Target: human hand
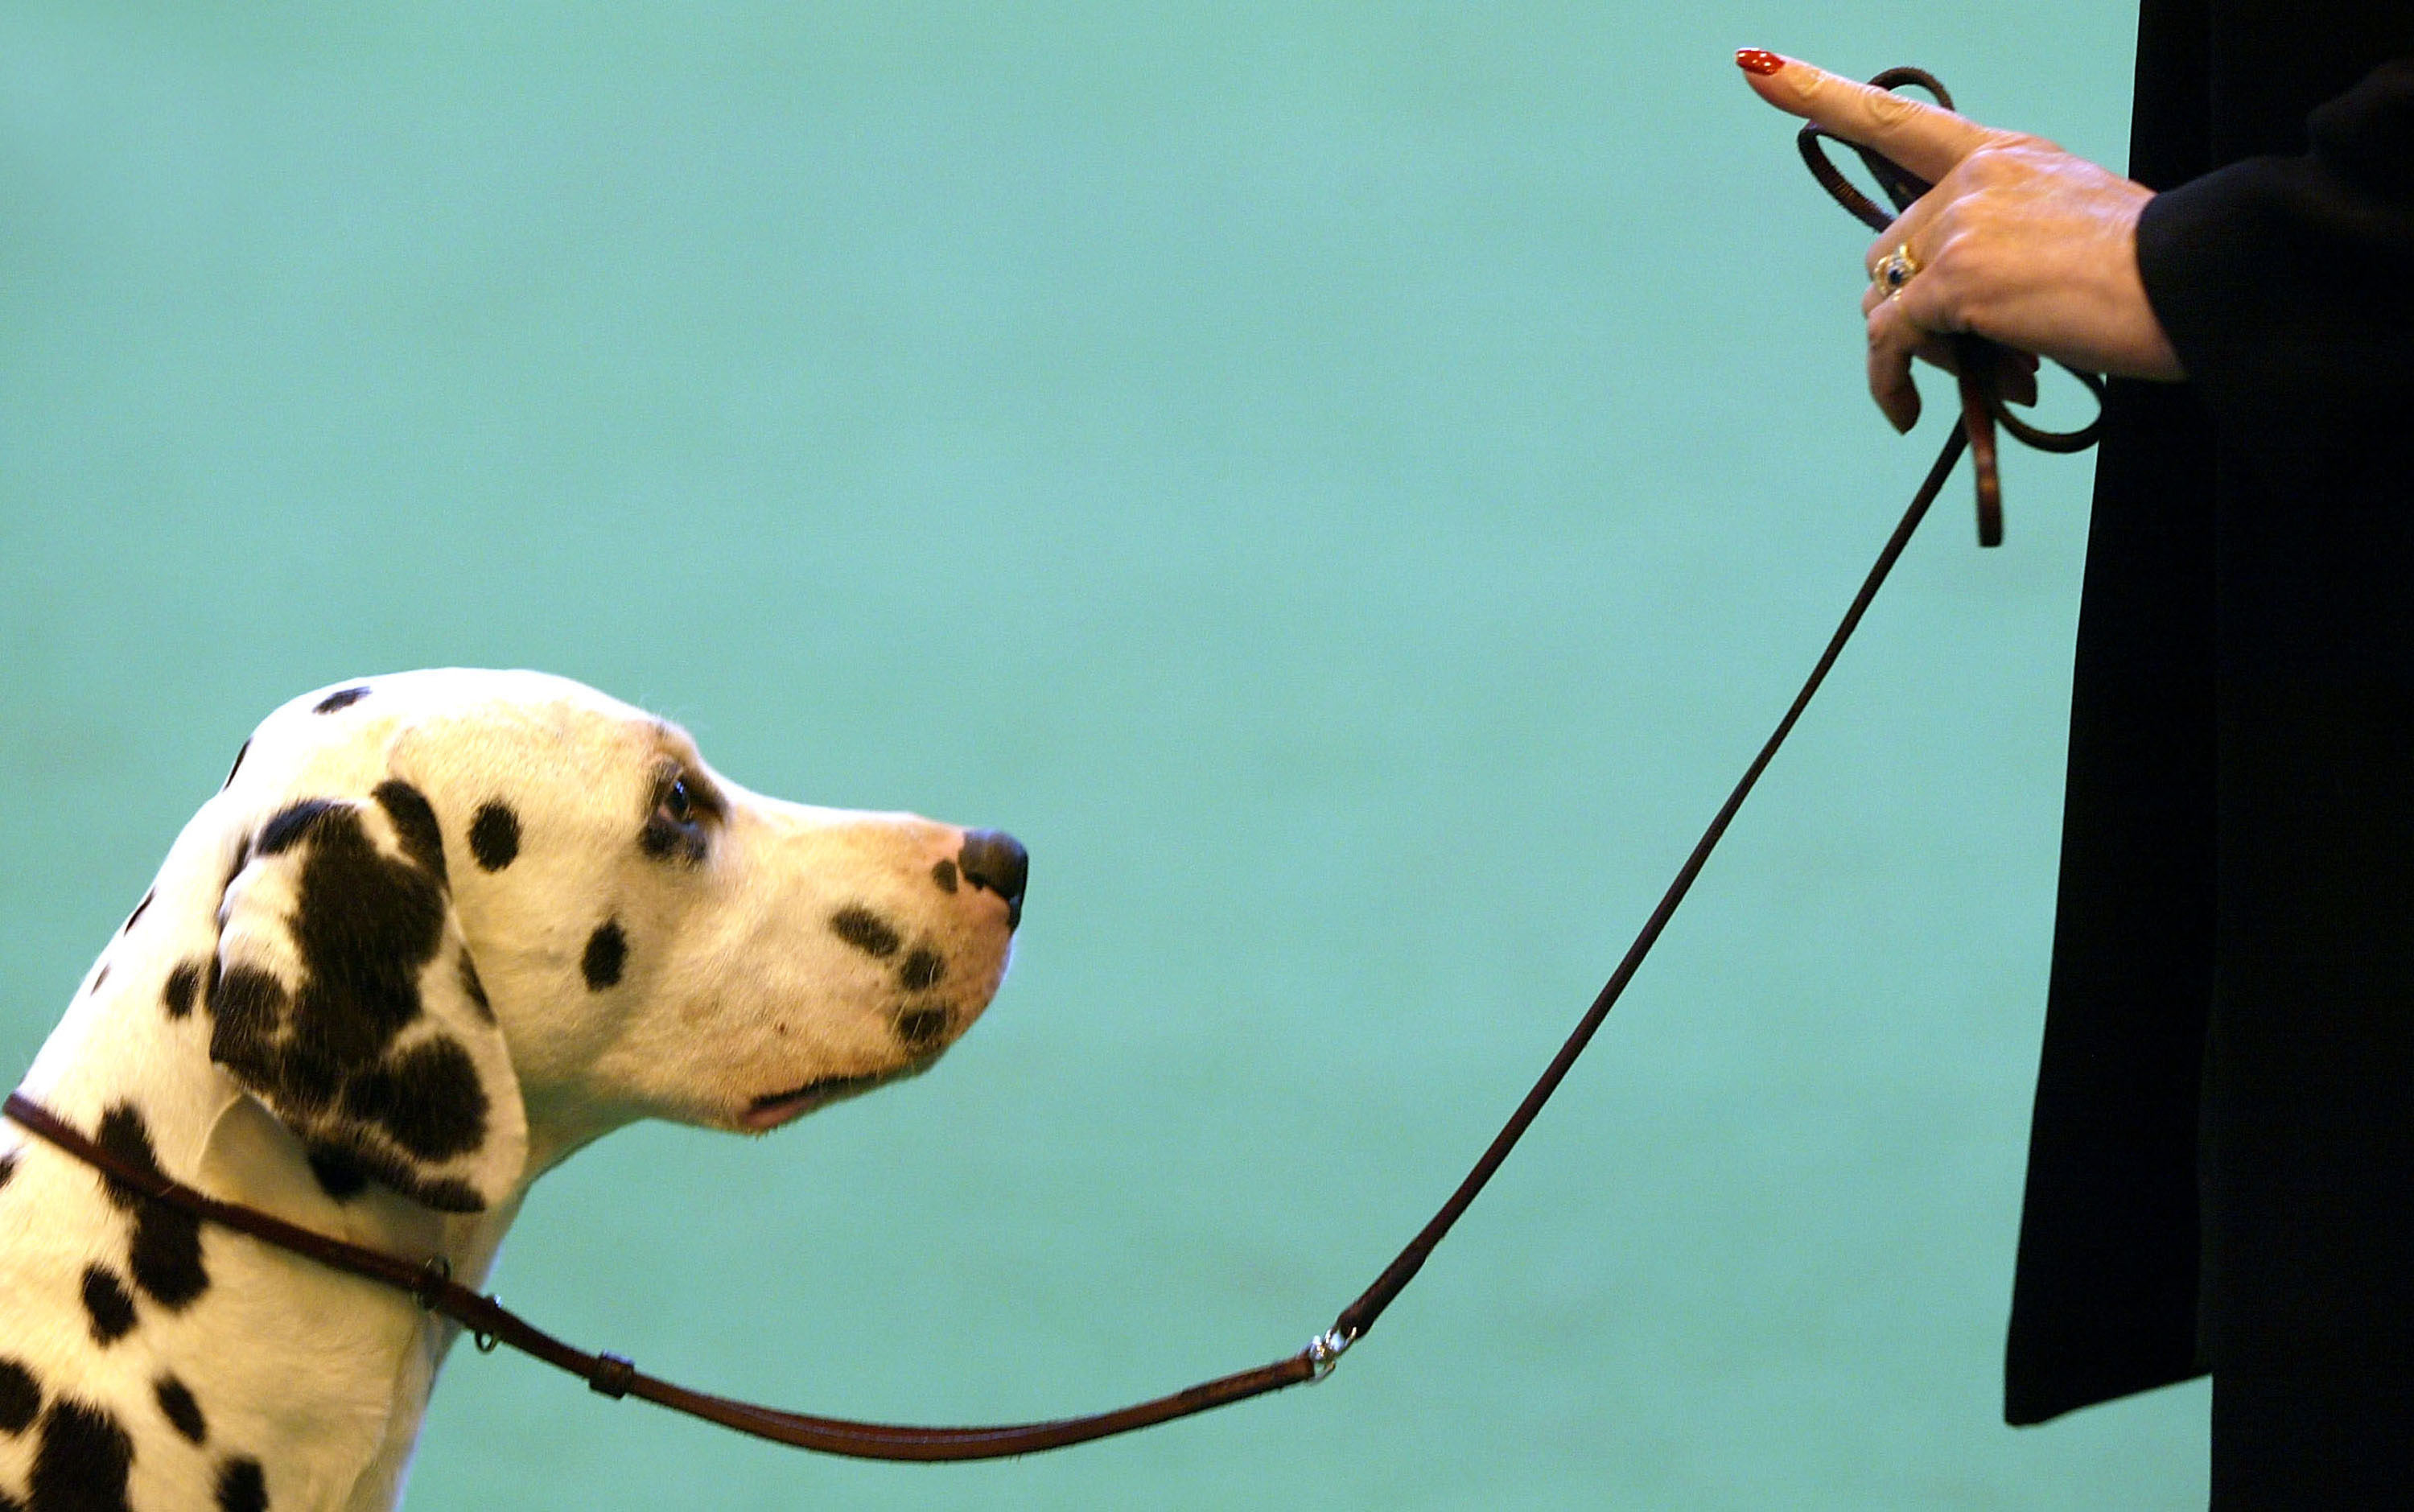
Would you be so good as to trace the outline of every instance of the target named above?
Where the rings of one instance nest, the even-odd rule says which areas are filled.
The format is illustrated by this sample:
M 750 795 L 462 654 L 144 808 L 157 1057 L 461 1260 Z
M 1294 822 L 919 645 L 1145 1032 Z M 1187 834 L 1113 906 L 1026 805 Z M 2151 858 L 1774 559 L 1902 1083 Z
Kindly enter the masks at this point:
M 1913 355 L 1951 367 L 1950 335 L 1966 332 L 2078 368 L 2125 377 L 2177 381 L 2186 376 L 2144 292 L 2135 252 L 2137 218 L 2153 192 L 2034 136 L 1991 129 L 1939 107 L 1755 49 L 1736 54 L 1750 84 L 1766 101 L 1844 141 L 1870 148 L 1934 185 L 1876 239 L 1864 260 L 1872 279 L 1861 297 L 1869 341 L 1868 374 L 1871 395 L 1897 430 L 1911 429 L 1921 406 L 1909 371 Z M 1874 282 L 1877 268 L 1900 248 L 1916 271 L 1892 293 Z

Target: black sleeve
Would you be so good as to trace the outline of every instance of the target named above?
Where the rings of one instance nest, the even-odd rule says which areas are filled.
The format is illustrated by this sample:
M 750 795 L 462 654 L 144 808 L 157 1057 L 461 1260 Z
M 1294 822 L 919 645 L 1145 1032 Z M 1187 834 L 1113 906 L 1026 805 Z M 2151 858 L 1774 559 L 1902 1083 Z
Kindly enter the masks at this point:
M 2414 420 L 2414 57 L 2388 62 L 2310 115 L 2307 156 L 2249 157 L 2178 186 L 2149 202 L 2138 227 L 2138 256 L 2147 295 L 2214 423 L 2254 465 L 2362 489 Z

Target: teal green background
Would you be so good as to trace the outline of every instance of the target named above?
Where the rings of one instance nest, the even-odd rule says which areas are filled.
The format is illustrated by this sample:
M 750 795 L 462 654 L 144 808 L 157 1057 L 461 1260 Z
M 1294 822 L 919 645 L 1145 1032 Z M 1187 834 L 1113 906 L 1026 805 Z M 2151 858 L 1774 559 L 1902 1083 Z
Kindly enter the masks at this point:
M 1016 968 L 990 1015 L 934 1074 L 755 1143 L 652 1126 L 615 1135 L 537 1189 L 497 1283 L 542 1324 L 698 1385 L 843 1415 L 984 1421 L 1093 1410 L 1294 1351 L 1368 1280 L 1444 1195 L 1582 1010 L 1808 665 L 1942 432 L 1894 438 L 1861 394 L 1857 229 L 1821 196 L 1729 57 L 1764 44 L 1859 73 L 1917 61 L 1954 82 L 1972 113 L 2123 160 L 2134 18 L 2120 6 L 1421 5 L 72 5 L 0 11 L 0 1060 L 20 1069 L 254 721 L 288 696 L 348 676 L 421 665 L 529 665 L 575 676 L 687 722 L 723 771 L 773 793 L 1009 827 L 1036 855 Z M 2152 1507 L 2202 1505 L 2205 1393 L 2185 1386 L 2016 1434 L 1999 1423 L 1999 1369 L 2051 917 L 2069 662 L 2091 460 L 2011 456 L 2007 547 L 1976 552 L 1960 480 L 1607 1030 L 1457 1235 L 1331 1383 L 1124 1440 L 999 1466 L 867 1467 L 755 1445 L 503 1357 L 456 1354 L 436 1396 L 410 1491 L 414 1507 Z

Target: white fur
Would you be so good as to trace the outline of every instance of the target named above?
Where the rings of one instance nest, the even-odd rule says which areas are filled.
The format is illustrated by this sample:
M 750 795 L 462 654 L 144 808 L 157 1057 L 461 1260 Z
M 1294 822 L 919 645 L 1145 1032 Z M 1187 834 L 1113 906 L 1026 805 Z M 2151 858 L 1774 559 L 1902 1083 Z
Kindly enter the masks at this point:
M 526 672 L 440 670 L 377 677 L 351 707 L 314 713 L 328 689 L 293 700 L 261 725 L 227 788 L 205 804 L 171 848 L 147 907 L 107 949 L 23 1082 L 26 1092 L 88 1132 L 114 1104 L 139 1107 L 164 1170 L 205 1190 L 400 1256 L 443 1255 L 463 1281 L 480 1286 L 530 1182 L 587 1142 L 642 1116 L 742 1130 L 817 1107 L 824 1096 L 768 1105 L 766 1100 L 827 1078 L 884 1078 L 918 1072 L 980 1013 L 1004 976 L 1012 927 L 1006 900 L 969 883 L 943 890 L 933 870 L 961 850 L 965 831 L 916 817 L 809 808 L 752 794 L 711 772 L 678 728 L 570 681 Z M 49 1404 L 63 1395 L 106 1409 L 134 1440 L 130 1505 L 139 1512 L 213 1506 L 215 1478 L 231 1454 L 261 1461 L 272 1508 L 377 1508 L 397 1500 L 428 1390 L 454 1333 L 401 1296 L 220 1230 L 201 1231 L 208 1290 L 179 1310 L 137 1293 L 137 1326 L 109 1345 L 96 1343 L 79 1291 L 89 1262 L 127 1274 L 130 1216 L 106 1201 L 96 1173 L 3 1123 L 0 1152 L 18 1160 L 0 1203 L 0 1353 L 32 1369 Z M 440 1168 L 484 1198 L 483 1211 L 440 1212 L 377 1182 L 340 1203 L 320 1190 L 295 1126 L 212 1057 L 212 1006 L 172 1019 L 161 1004 L 169 975 L 186 962 L 239 963 L 292 981 L 293 865 L 251 847 L 269 818 L 301 799 L 335 799 L 358 816 L 380 856 L 398 858 L 401 835 L 369 795 L 391 780 L 423 793 L 440 823 L 449 894 L 442 951 L 422 979 L 428 1016 L 396 1042 L 444 1032 L 467 1048 L 487 1100 L 486 1139 Z M 725 803 L 700 862 L 648 855 L 636 842 L 668 771 L 684 771 Z M 866 907 L 945 964 L 935 988 L 902 991 L 897 966 L 832 933 L 833 914 Z M 518 816 L 519 854 L 493 874 L 473 860 L 467 835 L 479 805 L 499 800 Z M 580 966 L 593 930 L 615 918 L 630 945 L 619 982 L 592 991 Z M 200 1447 L 171 1430 L 152 1395 L 163 1370 L 190 1387 L 209 1425 Z M 38 1430 L 0 1435 L 0 1492 L 23 1500 Z M 946 1028 L 907 1047 L 896 1014 L 906 1001 L 946 1010 Z M 494 1011 L 491 1025 L 452 983 L 457 952 L 471 959 Z

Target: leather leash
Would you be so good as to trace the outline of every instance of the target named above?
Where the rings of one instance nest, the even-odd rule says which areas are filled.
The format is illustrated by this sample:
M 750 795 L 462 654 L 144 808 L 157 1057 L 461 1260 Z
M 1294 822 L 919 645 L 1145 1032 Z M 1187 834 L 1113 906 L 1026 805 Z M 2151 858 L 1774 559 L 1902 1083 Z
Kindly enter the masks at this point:
M 632 1395 L 773 1443 L 859 1459 L 924 1461 L 988 1460 L 1043 1451 L 1126 1432 L 1323 1378 L 1405 1288 L 1501 1165 L 1593 1037 L 1676 911 L 1741 805 L 1826 676 L 1966 447 L 1978 460 L 1980 541 L 1992 546 L 2001 539 L 2000 486 L 1995 474 L 1993 424 L 2044 451 L 2077 452 L 2093 443 L 2101 420 L 2066 435 L 2036 430 L 2005 412 L 1998 379 L 2010 354 L 1991 342 L 1956 337 L 1963 412 L 1796 697 L 1708 826 L 1596 999 L 1459 1187 L 1369 1287 L 1298 1354 L 1141 1403 L 1086 1416 L 992 1427 L 929 1427 L 868 1423 L 803 1415 L 696 1392 L 640 1371 L 625 1355 L 582 1351 L 533 1326 L 500 1304 L 453 1280 L 442 1256 L 420 1264 L 320 1234 L 246 1205 L 223 1202 L 106 1149 L 19 1091 L 7 1094 L 4 1113 L 27 1130 L 99 1171 L 112 1184 L 340 1270 L 410 1295 L 424 1309 L 461 1324 L 482 1352 L 504 1343 L 586 1380 L 593 1391 L 617 1399 Z M 1844 207 L 1881 232 L 1891 219 L 1844 180 L 1816 143 L 1822 133 L 1805 127 L 1799 146 L 1815 177 Z M 1856 148 L 1888 195 L 1904 207 L 1928 187 L 1885 158 Z M 1943 85 L 1920 70 L 1898 67 L 1870 81 L 1880 88 L 1916 83 L 1951 108 Z M 2101 380 L 2084 373 L 2075 375 L 2101 397 Z
M 36 1135 L 98 1170 L 112 1184 L 348 1273 L 408 1294 L 424 1309 L 459 1322 L 483 1352 L 504 1343 L 586 1380 L 594 1391 L 616 1399 L 632 1395 L 775 1443 L 855 1458 L 904 1460 L 979 1460 L 1029 1453 L 1130 1430 L 1308 1380 L 1330 1370 L 1331 1357 L 1311 1350 L 1263 1368 L 1225 1377 L 1162 1399 L 1088 1417 L 994 1428 L 928 1428 L 864 1423 L 799 1415 L 697 1392 L 644 1373 L 623 1355 L 587 1353 L 537 1328 L 490 1297 L 454 1282 L 441 1256 L 421 1264 L 317 1233 L 250 1206 L 219 1201 L 99 1145 L 19 1091 L 5 1100 L 5 1115 Z

